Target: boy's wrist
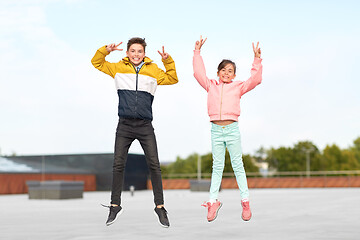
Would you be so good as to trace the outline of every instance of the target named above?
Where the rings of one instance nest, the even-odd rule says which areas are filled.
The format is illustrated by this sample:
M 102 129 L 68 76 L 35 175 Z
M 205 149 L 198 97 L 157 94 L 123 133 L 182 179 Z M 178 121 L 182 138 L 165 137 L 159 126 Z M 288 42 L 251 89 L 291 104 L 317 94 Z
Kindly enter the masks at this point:
M 166 59 L 162 58 L 163 63 L 164 62 L 168 62 L 173 60 L 172 59 L 170 55 L 168 55 Z
M 99 49 L 99 50 L 102 54 L 107 55 L 110 53 L 107 49 L 107 45 L 104 46 Z

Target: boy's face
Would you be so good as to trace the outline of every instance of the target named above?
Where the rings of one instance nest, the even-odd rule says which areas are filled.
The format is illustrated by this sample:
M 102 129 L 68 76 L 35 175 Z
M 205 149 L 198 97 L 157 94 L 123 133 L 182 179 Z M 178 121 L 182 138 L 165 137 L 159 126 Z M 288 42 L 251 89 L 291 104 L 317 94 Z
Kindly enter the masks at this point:
M 145 56 L 145 54 L 144 47 L 140 44 L 135 43 L 130 46 L 128 51 L 126 53 L 132 63 L 136 66 L 138 66 L 143 60 Z
M 218 72 L 218 76 L 221 81 L 227 83 L 231 82 L 235 77 L 234 69 L 233 65 L 229 63 L 230 64 L 228 64 Z

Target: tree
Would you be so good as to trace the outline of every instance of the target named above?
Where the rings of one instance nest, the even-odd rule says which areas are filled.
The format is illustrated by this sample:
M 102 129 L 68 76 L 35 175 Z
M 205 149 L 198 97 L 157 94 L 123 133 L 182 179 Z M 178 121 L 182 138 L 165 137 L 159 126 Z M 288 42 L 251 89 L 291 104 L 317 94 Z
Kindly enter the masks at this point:
M 267 156 L 267 150 L 263 147 L 262 146 L 257 150 L 256 150 L 254 158 L 256 161 L 257 162 L 259 163 L 264 162 Z
M 307 160 L 310 164 L 310 171 L 325 171 L 348 170 L 360 170 L 360 137 L 354 140 L 353 146 L 343 150 L 334 144 L 326 146 L 322 153 L 319 150 L 311 141 L 300 141 L 292 147 L 280 147 L 276 149 L 274 148 L 267 150 L 262 147 L 256 152 L 255 156 L 247 155 L 243 155 L 243 160 L 246 172 L 258 172 L 259 170 L 254 163 L 265 161 L 269 164 L 269 170 L 284 171 L 307 171 Z M 164 173 L 197 173 L 197 154 L 193 154 L 185 159 L 182 159 L 178 157 L 176 161 L 167 167 L 161 167 Z M 201 156 L 201 173 L 212 173 L 212 154 L 209 153 Z M 229 152 L 226 150 L 225 157 L 224 173 L 233 173 Z
M 192 154 L 186 159 L 182 159 L 179 157 L 177 157 L 177 160 L 173 163 L 169 164 L 166 169 L 166 172 L 169 174 L 180 173 L 196 173 L 197 169 L 197 154 Z
M 340 170 L 359 170 L 360 168 L 360 163 L 356 157 L 356 153 L 350 150 L 345 149 L 345 150 L 342 151 L 342 157 L 344 160 L 340 167 Z
M 343 162 L 342 153 L 341 149 L 336 145 L 334 144 L 330 146 L 328 145 L 326 146 L 321 157 L 322 159 L 322 161 L 325 166 L 325 170 L 330 171 L 340 170 L 341 168 L 341 163 Z
M 268 152 L 268 156 L 266 160 L 268 162 L 269 166 L 270 169 L 280 171 L 299 171 L 299 167 L 298 169 L 293 162 L 295 156 L 293 151 L 291 148 L 281 147 L 277 149 L 271 148 Z
M 281 147 L 277 149 L 272 148 L 267 151 L 267 156 L 266 160 L 268 163 L 270 169 L 280 171 L 306 171 L 306 162 L 307 158 L 306 154 L 309 154 L 310 164 L 310 170 L 315 171 L 313 170 L 318 170 L 321 165 L 319 161 L 319 155 L 318 157 L 319 152 L 316 146 L 312 142 L 306 141 L 302 141 L 304 142 L 299 142 L 295 144 L 293 148 L 287 147 Z
M 197 166 L 198 154 L 193 154 L 184 159 L 177 157 L 176 161 L 172 163 L 167 166 L 161 166 L 162 171 L 164 174 L 171 174 L 184 173 L 182 174 L 191 173 L 197 173 Z M 209 153 L 201 156 L 201 173 L 212 173 L 212 155 L 213 154 Z M 243 161 L 246 172 L 257 172 L 260 170 L 253 163 L 251 155 L 243 155 Z M 224 172 L 233 172 L 231 164 L 230 156 L 228 151 L 226 151 L 225 156 L 225 161 Z
M 353 144 L 355 144 L 351 147 L 350 147 L 349 151 L 353 152 L 354 155 L 358 163 L 360 164 L 360 137 L 358 137 L 358 138 L 354 140 Z

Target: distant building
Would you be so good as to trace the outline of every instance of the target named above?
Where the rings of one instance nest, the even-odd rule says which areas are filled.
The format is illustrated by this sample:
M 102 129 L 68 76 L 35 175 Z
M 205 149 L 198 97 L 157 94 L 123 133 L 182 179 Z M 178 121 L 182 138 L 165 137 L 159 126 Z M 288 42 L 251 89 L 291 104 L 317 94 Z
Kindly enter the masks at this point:
M 20 156 L 4 156 L 0 157 L 0 173 L 27 173 L 50 174 L 94 174 L 96 177 L 96 190 L 111 190 L 112 178 L 112 168 L 114 155 L 109 153 L 105 153 L 101 154 L 75 154 L 53 155 L 42 155 Z M 135 187 L 136 190 L 147 189 L 148 170 L 145 156 L 140 154 L 128 154 L 127 164 L 125 169 L 124 190 L 128 190 L 131 185 Z
M 0 173 L 3 172 L 39 172 L 38 170 L 31 167 L 25 164 L 15 162 L 9 159 L 2 157 L 0 157 Z

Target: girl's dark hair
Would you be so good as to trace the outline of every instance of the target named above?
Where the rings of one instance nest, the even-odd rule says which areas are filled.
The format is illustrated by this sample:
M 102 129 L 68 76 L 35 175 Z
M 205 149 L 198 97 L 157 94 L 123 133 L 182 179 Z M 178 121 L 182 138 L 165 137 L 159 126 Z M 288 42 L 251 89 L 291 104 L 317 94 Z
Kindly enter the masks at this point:
M 236 74 L 236 64 L 232 61 L 227 59 L 223 59 L 218 66 L 218 72 L 220 72 L 220 70 L 224 68 L 226 65 L 231 64 L 232 64 L 232 65 L 234 69 L 234 74 Z
M 128 41 L 127 46 L 127 50 L 129 50 L 130 46 L 133 44 L 141 44 L 143 47 L 145 52 L 145 49 L 147 45 L 145 41 L 145 38 L 133 37 L 135 38 L 132 38 Z

